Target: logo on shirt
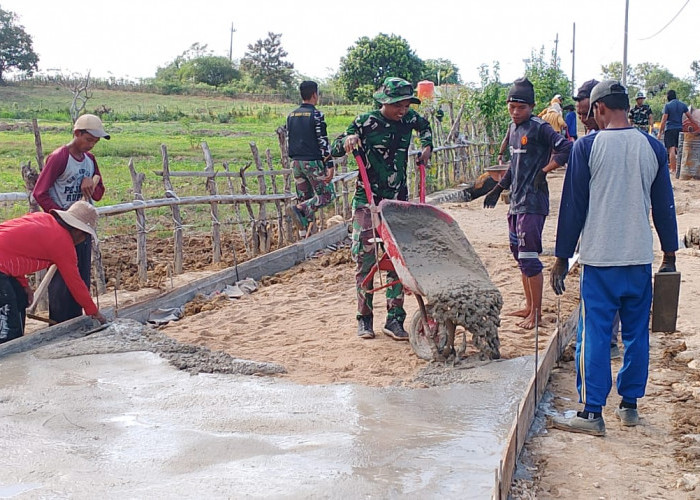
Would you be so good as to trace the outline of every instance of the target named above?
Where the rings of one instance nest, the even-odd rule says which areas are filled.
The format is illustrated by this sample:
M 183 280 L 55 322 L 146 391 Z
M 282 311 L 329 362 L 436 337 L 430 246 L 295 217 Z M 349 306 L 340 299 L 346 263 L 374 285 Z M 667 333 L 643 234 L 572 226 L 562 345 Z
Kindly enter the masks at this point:
M 527 136 L 522 136 L 520 142 L 522 146 L 528 145 L 527 144 L 528 141 Z

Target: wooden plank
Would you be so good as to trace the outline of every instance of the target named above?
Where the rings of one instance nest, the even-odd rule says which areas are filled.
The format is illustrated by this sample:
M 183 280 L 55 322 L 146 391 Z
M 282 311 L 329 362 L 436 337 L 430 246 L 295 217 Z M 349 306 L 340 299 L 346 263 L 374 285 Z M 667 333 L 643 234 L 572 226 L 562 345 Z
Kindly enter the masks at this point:
M 223 178 L 234 177 L 239 177 L 238 173 L 226 171 L 222 172 L 218 171 L 211 172 L 203 171 L 174 171 L 168 173 L 169 177 L 198 177 L 215 178 L 219 177 Z M 271 169 L 269 170 L 265 170 L 261 172 L 249 172 L 245 174 L 245 177 L 258 177 L 261 173 L 264 175 L 282 175 L 286 173 L 292 173 L 291 169 L 278 169 L 280 170 Z M 165 173 L 162 171 L 153 171 L 154 174 L 162 177 Z
M 0 193 L 0 202 L 11 202 L 24 201 L 28 200 L 29 196 L 25 193 L 15 192 L 10 192 L 8 193 Z
M 164 198 L 130 202 L 107 206 L 97 207 L 98 214 L 102 216 L 109 216 L 122 214 L 131 211 L 139 209 L 147 209 L 178 205 L 184 205 L 207 204 L 214 202 L 223 204 L 226 203 L 239 203 L 244 202 L 247 204 L 251 202 L 271 202 L 275 200 L 286 200 L 294 198 L 285 194 L 261 196 L 255 195 L 219 195 L 214 196 L 195 196 L 175 198 Z
M 578 321 L 578 308 L 555 332 L 547 344 L 543 353 L 540 357 L 541 361 L 537 369 L 537 374 L 532 376 L 528 384 L 514 421 L 509 432 L 508 439 L 502 460 L 500 498 L 507 498 L 518 457 L 526 440 L 527 434 L 534 418 L 534 413 L 536 406 L 545 390 L 552 370 L 564 349 L 575 335 Z M 535 378 L 537 378 L 537 391 L 535 391 Z M 514 454 L 510 451 L 512 447 L 516 448 Z

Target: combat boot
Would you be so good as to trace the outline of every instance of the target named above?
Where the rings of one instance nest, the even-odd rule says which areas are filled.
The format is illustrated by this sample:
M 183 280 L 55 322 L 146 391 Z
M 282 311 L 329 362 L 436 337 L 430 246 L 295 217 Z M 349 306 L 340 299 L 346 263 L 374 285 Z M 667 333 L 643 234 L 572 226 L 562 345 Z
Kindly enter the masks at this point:
M 409 334 L 405 330 L 403 326 L 403 322 L 395 318 L 387 321 L 383 328 L 383 332 L 387 335 L 391 337 L 395 340 L 401 341 L 405 341 L 409 340 Z
M 360 338 L 367 339 L 371 339 L 375 338 L 375 333 L 373 329 L 373 316 L 370 315 L 366 316 L 361 316 L 358 320 L 358 327 L 357 334 Z

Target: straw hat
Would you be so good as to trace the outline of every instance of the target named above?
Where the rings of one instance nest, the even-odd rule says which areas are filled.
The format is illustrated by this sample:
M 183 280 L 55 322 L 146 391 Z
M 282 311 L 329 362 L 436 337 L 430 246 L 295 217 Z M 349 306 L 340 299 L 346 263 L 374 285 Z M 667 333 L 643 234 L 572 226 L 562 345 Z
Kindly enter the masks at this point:
M 93 239 L 97 240 L 96 230 L 98 215 L 96 208 L 86 201 L 77 201 L 66 210 L 58 210 L 54 209 L 50 212 L 57 215 L 67 224 L 72 227 L 80 230 L 90 235 Z

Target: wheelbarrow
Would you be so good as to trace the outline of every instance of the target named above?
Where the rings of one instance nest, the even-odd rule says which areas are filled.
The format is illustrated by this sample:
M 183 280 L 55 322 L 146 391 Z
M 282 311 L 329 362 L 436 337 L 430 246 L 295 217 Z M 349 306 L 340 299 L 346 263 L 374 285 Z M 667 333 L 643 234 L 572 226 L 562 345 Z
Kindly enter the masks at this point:
M 401 283 L 406 293 L 416 296 L 419 307 L 408 325 L 409 341 L 417 356 L 428 361 L 440 361 L 463 354 L 466 349 L 466 335 L 459 351 L 454 349 L 456 322 L 446 314 L 432 315 L 430 311 L 435 302 L 446 302 L 432 311 L 450 309 L 446 305 L 464 290 L 468 293 L 495 290 L 481 261 L 454 219 L 446 212 L 425 202 L 425 164 L 418 160 L 419 184 L 419 202 L 411 202 L 385 199 L 375 206 L 363 155 L 360 151 L 354 151 L 364 189 L 370 205 L 374 235 L 373 242 L 378 260 L 360 285 L 370 293 Z M 398 275 L 398 280 L 384 283 L 373 289 L 373 276 L 379 271 L 393 271 Z M 490 349 L 489 357 L 498 357 L 497 332 L 495 349 Z M 500 293 L 496 290 L 498 301 L 498 314 L 502 303 Z M 379 258 L 380 247 L 383 251 Z

